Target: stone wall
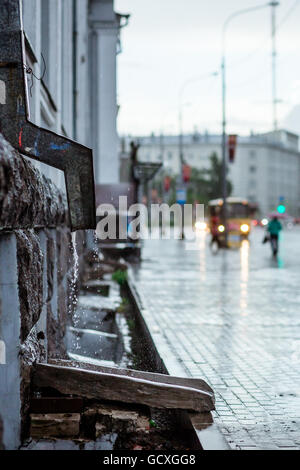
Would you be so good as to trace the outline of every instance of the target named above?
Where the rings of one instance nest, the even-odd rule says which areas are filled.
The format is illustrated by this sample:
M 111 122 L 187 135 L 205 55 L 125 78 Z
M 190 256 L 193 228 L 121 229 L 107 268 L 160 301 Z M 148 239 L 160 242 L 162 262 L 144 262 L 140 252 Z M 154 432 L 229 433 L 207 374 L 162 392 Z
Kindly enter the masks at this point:
M 69 316 L 72 312 L 72 303 L 67 300 L 72 297 L 70 290 L 76 287 L 72 282 L 73 274 L 73 250 L 71 234 L 67 224 L 66 205 L 63 196 L 51 182 L 38 172 L 31 162 L 15 152 L 0 134 L 0 340 L 5 346 L 5 358 L 0 361 L 0 421 L 3 425 L 3 444 L 8 449 L 14 449 L 20 445 L 22 433 L 26 433 L 30 375 L 30 365 L 36 361 L 45 361 L 49 358 L 65 358 L 66 354 L 64 339 Z
M 66 205 L 63 195 L 50 180 L 37 170 L 29 160 L 19 155 L 0 134 L 0 226 L 1 230 L 8 229 L 40 227 L 56 227 L 67 223 L 66 216 Z

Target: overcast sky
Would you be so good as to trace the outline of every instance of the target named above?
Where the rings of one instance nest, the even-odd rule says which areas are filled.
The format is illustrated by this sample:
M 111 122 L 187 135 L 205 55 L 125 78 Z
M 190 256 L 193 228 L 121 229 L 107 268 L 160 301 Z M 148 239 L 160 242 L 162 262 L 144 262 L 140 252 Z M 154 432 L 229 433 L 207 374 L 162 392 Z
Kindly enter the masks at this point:
M 200 131 L 221 132 L 221 78 L 212 74 L 220 71 L 222 26 L 227 17 L 235 11 L 267 3 L 259 0 L 115 0 L 115 11 L 132 14 L 128 25 L 121 34 L 123 52 L 118 56 L 118 100 L 121 107 L 119 112 L 118 127 L 121 134 L 147 135 L 152 132 L 178 133 L 179 90 L 187 80 L 200 77 L 186 86 L 183 95 L 183 126 L 186 133 L 196 128 Z M 272 128 L 271 83 L 271 7 L 235 18 L 229 25 L 226 40 L 228 69 L 227 74 L 228 92 L 227 96 L 228 128 L 229 133 L 247 134 L 251 131 L 268 131 Z M 294 107 L 300 103 L 300 0 L 281 0 L 277 10 L 277 21 L 278 67 L 277 71 L 278 99 L 282 100 L 278 107 L 279 124 L 285 125 L 285 119 Z M 298 125 L 297 112 L 291 127 Z

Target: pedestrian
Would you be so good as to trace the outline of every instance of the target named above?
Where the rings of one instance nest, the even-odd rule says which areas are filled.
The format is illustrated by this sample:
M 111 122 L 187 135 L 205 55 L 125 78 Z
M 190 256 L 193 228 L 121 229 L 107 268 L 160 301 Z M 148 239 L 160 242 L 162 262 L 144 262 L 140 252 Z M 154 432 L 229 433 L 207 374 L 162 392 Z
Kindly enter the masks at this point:
M 130 182 L 132 183 L 134 190 L 134 204 L 142 201 L 138 201 L 138 193 L 139 181 L 136 176 L 135 173 L 135 168 L 138 162 L 138 152 L 140 145 L 138 142 L 131 141 L 130 144 Z
M 282 230 L 282 225 L 278 219 L 275 215 L 270 222 L 269 222 L 267 230 L 269 232 L 270 236 L 270 241 L 273 254 L 274 257 L 276 257 L 278 252 L 278 247 L 279 243 L 278 243 L 280 231 Z
M 211 232 L 211 240 L 210 245 L 212 249 L 214 245 L 217 245 L 217 249 L 216 252 L 220 247 L 220 237 L 219 239 L 220 234 L 218 229 L 220 222 L 220 218 L 217 211 L 214 211 L 211 216 L 210 228 Z

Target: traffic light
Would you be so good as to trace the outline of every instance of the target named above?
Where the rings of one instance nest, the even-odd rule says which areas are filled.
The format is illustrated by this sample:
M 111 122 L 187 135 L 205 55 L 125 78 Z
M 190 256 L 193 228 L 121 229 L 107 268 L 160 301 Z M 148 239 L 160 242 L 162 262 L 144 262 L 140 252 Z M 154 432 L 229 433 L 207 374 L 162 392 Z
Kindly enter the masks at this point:
M 190 181 L 191 171 L 191 167 L 189 165 L 185 164 L 184 164 L 182 168 L 183 177 L 183 181 L 186 183 Z
M 277 207 L 277 212 L 280 214 L 284 214 L 286 210 L 286 208 L 283 204 L 279 204 Z
M 230 163 L 233 163 L 235 158 L 236 149 L 237 141 L 237 135 L 229 135 L 228 138 L 228 159 Z
M 167 193 L 169 191 L 171 184 L 171 180 L 170 176 L 165 176 L 164 183 L 164 189 Z

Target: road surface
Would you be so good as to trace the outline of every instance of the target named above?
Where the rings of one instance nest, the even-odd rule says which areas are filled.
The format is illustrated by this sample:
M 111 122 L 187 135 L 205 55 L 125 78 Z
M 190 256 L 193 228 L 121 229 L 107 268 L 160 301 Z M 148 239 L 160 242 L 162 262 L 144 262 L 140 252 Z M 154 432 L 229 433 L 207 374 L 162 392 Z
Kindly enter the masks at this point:
M 204 378 L 216 392 L 216 407 L 215 418 L 231 449 L 300 449 L 300 228 L 286 229 L 282 235 L 280 253 L 277 261 L 272 259 L 269 244 L 262 245 L 263 231 L 257 227 L 251 234 L 250 242 L 244 242 L 240 249 L 221 251 L 216 255 L 212 254 L 209 247 L 209 234 L 201 234 L 197 240 L 198 250 L 186 250 L 190 243 L 180 240 L 149 240 L 144 243 L 142 265 L 135 273 L 136 285 L 153 317 L 173 352 L 174 357 L 183 366 L 187 376 Z

